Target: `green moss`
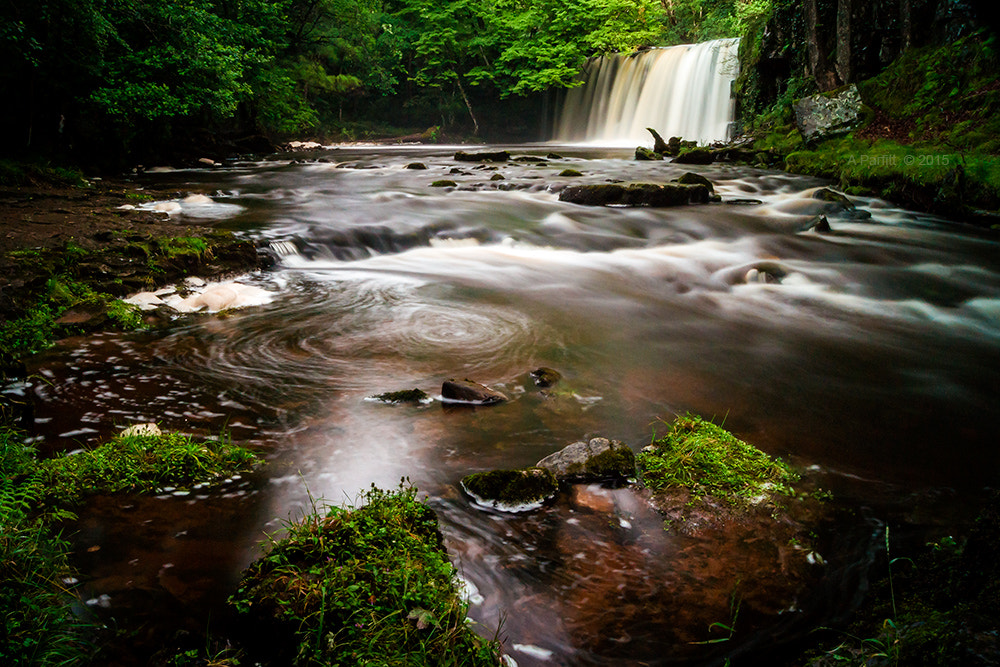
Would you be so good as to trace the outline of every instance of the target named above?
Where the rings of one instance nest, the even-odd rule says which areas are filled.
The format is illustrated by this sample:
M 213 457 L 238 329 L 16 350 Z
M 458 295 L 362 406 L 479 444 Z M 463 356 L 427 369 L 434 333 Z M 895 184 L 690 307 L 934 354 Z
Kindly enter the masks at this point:
M 530 467 L 530 468 L 511 470 L 496 470 L 471 474 L 462 479 L 461 484 L 463 488 L 481 502 L 494 504 L 502 509 L 526 506 L 540 503 L 553 496 L 558 490 L 558 483 L 553 474 L 544 468 Z
M 142 310 L 137 306 L 130 303 L 126 303 L 120 299 L 116 299 L 108 304 L 107 310 L 108 315 L 118 328 L 124 331 L 129 331 L 142 328 Z
M 627 447 L 614 447 L 588 459 L 587 472 L 602 477 L 622 477 L 626 478 L 636 476 L 636 463 L 635 454 Z
M 45 490 L 44 501 L 53 506 L 75 503 L 92 494 L 137 493 L 153 492 L 165 486 L 189 487 L 193 484 L 251 470 L 257 459 L 253 452 L 224 440 L 200 442 L 191 437 L 173 433 L 161 435 L 140 435 L 120 436 L 94 449 L 42 461 L 36 466 Z
M 583 173 L 577 170 L 573 169 L 565 169 L 559 173 L 559 177 L 579 177 L 583 176 Z
M 431 183 L 429 187 L 453 187 L 458 186 L 456 182 L 451 180 L 444 179 L 440 180 L 437 180 Z
M 246 644 L 252 653 L 267 664 L 328 665 L 447 665 L 472 667 L 498 664 L 498 643 L 481 639 L 466 620 L 467 604 L 460 598 L 454 569 L 445 552 L 434 512 L 416 499 L 416 489 L 401 487 L 393 493 L 371 487 L 357 508 L 331 508 L 325 513 L 315 512 L 287 527 L 287 536 L 247 569 L 237 591 L 230 600 L 247 630 Z
M 791 494 L 791 484 L 798 480 L 796 473 L 786 464 L 771 457 L 733 435 L 719 426 L 695 416 L 679 417 L 669 425 L 666 433 L 653 440 L 652 444 L 637 455 L 637 464 L 643 484 L 655 492 L 679 488 L 686 489 L 696 496 L 711 496 L 736 504 L 745 503 L 756 497 L 778 493 Z
M 207 241 L 203 238 L 191 237 L 173 237 L 156 240 L 157 251 L 164 256 L 169 258 L 181 255 L 200 255 L 206 252 L 209 246 Z
M 414 387 L 414 389 L 386 392 L 371 396 L 371 399 L 387 403 L 419 403 L 427 401 L 430 398 L 427 393 L 420 389 Z

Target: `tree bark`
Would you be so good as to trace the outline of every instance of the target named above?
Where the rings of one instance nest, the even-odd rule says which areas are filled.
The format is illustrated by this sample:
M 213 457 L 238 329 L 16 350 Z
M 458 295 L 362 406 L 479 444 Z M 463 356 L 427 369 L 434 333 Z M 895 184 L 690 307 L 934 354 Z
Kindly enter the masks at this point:
M 474 126 L 473 133 L 474 136 L 478 136 L 479 129 L 479 125 L 470 102 L 467 96 L 461 81 L 461 75 L 456 72 L 456 80 L 460 93 L 467 108 Z
M 853 0 L 838 0 L 838 5 L 836 27 L 837 42 L 836 47 L 836 70 L 841 83 L 846 84 L 851 82 L 853 74 L 852 31 Z
M 807 58 L 809 72 L 815 80 L 821 91 L 832 90 L 839 85 L 836 73 L 830 66 L 821 36 L 820 23 L 817 0 L 803 0 L 803 7 L 806 26 Z

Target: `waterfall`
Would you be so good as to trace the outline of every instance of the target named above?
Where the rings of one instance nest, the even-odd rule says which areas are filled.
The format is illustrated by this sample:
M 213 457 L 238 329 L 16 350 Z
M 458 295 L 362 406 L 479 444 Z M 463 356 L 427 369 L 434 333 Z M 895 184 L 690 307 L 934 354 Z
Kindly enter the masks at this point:
M 655 129 L 665 138 L 675 136 L 704 143 L 727 139 L 733 116 L 731 85 L 736 76 L 738 39 L 722 39 L 698 44 L 652 49 L 631 55 L 618 54 L 590 59 L 582 76 L 585 83 L 568 91 L 561 112 L 556 120 L 556 141 L 631 145 L 650 142 L 647 127 Z

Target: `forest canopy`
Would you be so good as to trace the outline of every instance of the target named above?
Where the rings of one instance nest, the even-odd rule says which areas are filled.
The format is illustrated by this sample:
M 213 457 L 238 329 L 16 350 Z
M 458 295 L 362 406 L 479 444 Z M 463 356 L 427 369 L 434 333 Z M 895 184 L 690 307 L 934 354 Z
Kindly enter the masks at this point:
M 771 0 L 330 0 L 18 0 L 0 3 L 0 83 L 12 100 L 2 111 L 4 154 L 54 154 L 95 150 L 121 156 L 155 152 L 160 145 L 199 133 L 263 133 L 269 136 L 335 132 L 377 109 L 394 111 L 383 119 L 398 125 L 476 123 L 476 109 L 493 101 L 535 95 L 541 91 L 573 85 L 580 68 L 589 56 L 736 35 L 746 18 L 766 10 Z

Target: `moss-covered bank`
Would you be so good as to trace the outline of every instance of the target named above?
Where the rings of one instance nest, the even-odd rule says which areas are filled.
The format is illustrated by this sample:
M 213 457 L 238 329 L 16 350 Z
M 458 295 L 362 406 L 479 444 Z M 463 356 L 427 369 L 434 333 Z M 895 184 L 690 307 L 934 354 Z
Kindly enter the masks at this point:
M 74 581 L 69 544 L 62 538 L 62 530 L 72 529 L 73 509 L 88 496 L 96 494 L 151 493 L 165 485 L 184 486 L 208 482 L 251 469 L 259 460 L 248 450 L 225 441 L 199 441 L 177 434 L 119 436 L 95 449 L 40 461 L 33 449 L 23 443 L 24 434 L 8 425 L 0 425 L 0 611 L 4 618 L 4 632 L 0 637 L 0 661 L 5 665 L 89 664 L 100 629 L 72 611 L 76 598 L 72 590 Z
M 868 113 L 866 123 L 849 134 L 807 144 L 795 126 L 792 105 L 796 98 L 815 92 L 809 79 L 790 78 L 783 94 L 767 111 L 749 120 L 747 128 L 756 138 L 753 148 L 762 162 L 778 165 L 791 172 L 831 178 L 849 193 L 880 196 L 905 206 L 979 224 L 995 225 L 1000 218 L 1000 85 L 996 38 L 982 31 L 943 45 L 909 49 L 879 74 L 857 84 Z

